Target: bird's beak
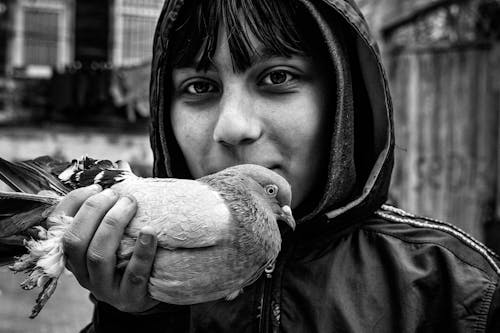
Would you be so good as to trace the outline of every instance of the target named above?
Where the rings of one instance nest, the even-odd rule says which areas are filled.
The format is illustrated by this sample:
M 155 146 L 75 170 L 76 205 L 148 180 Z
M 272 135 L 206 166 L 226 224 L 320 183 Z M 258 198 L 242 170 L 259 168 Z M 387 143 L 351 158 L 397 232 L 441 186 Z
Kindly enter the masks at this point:
M 283 221 L 288 225 L 290 226 L 292 230 L 295 230 L 296 224 L 295 220 L 293 217 L 292 212 L 290 206 L 286 205 L 282 207 L 281 208 L 281 212 L 278 216 L 278 219 Z

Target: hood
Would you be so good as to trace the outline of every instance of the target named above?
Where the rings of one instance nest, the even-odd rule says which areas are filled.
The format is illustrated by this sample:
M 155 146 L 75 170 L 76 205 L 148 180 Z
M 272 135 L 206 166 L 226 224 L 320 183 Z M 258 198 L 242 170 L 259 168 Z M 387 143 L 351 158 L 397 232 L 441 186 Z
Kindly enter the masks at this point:
M 338 97 L 332 126 L 330 156 L 327 179 L 321 198 L 311 210 L 299 219 L 299 223 L 307 221 L 320 214 L 331 220 L 346 218 L 350 219 L 370 214 L 386 201 L 387 197 L 393 163 L 394 140 L 392 120 L 392 106 L 387 82 L 377 45 L 368 30 L 366 22 L 353 0 L 298 0 L 316 21 L 330 53 L 338 87 L 345 87 L 332 92 Z M 151 117 L 150 138 L 154 156 L 154 167 L 153 172 L 155 177 L 166 177 L 187 178 L 191 176 L 183 163 L 182 155 L 172 132 L 169 113 L 169 98 L 166 87 L 170 79 L 169 75 L 165 69 L 168 57 L 169 37 L 179 12 L 184 4 L 185 0 L 166 0 L 155 31 L 150 92 Z M 344 189 L 339 197 L 339 186 Z

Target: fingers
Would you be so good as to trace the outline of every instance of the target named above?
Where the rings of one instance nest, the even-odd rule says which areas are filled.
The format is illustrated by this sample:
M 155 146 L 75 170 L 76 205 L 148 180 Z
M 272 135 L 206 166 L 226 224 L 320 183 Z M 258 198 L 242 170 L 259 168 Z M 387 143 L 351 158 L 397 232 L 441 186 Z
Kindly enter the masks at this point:
M 63 248 L 72 271 L 82 286 L 87 287 L 89 284 L 89 280 L 87 268 L 87 250 L 92 239 L 101 221 L 110 208 L 115 204 L 118 199 L 118 195 L 111 189 L 108 189 L 96 194 L 85 200 L 76 214 L 72 224 L 66 231 L 63 238 Z
M 130 260 L 123 272 L 116 270 L 116 253 L 122 239 L 125 228 L 134 217 L 137 209 L 137 204 L 134 198 L 120 197 L 113 190 L 109 189 L 102 191 L 100 187 L 92 186 L 70 192 L 55 209 L 54 214 L 74 215 L 73 221 L 66 231 L 63 238 L 63 245 L 68 265 L 81 285 L 86 288 L 102 301 L 106 302 L 123 311 L 134 312 L 142 312 L 159 303 L 148 296 L 147 292 L 148 282 L 154 260 L 157 243 L 154 230 L 150 227 L 146 227 L 141 231 Z
M 60 203 L 59 203 L 51 214 L 52 215 L 61 215 L 74 216 L 80 208 L 83 203 L 91 196 L 101 191 L 102 187 L 96 184 L 90 186 L 82 188 L 77 189 L 68 193 Z
M 93 291 L 96 296 L 104 294 L 112 288 L 114 283 L 114 275 L 116 264 L 116 252 L 118 248 L 125 229 L 128 224 L 133 218 L 136 212 L 137 207 L 135 199 L 131 197 L 125 196 L 120 198 L 106 214 L 97 229 L 87 251 L 87 266 L 89 274 L 89 281 L 95 287 Z
M 155 256 L 157 243 L 155 230 L 151 227 L 147 226 L 141 230 L 135 246 L 133 254 L 122 277 L 120 285 L 120 293 L 126 296 L 127 299 L 134 299 L 138 301 L 137 303 L 141 305 L 141 310 L 150 308 L 159 302 L 148 297 L 147 292 L 148 282 L 153 265 Z M 121 309 L 124 311 L 133 311 L 137 309 Z

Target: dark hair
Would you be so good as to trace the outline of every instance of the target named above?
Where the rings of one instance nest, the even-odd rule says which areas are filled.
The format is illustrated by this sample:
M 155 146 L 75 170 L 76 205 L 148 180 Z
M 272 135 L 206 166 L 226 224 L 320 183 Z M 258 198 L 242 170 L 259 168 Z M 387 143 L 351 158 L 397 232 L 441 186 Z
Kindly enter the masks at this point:
M 206 70 L 211 64 L 217 45 L 217 39 L 220 27 L 225 27 L 228 37 L 228 43 L 233 65 L 235 71 L 243 71 L 251 65 L 251 59 L 258 54 L 249 38 L 250 33 L 267 49 L 279 56 L 288 57 L 292 55 L 313 55 L 313 49 L 319 47 L 313 42 L 321 37 L 316 23 L 298 1 L 285 0 L 194 0 L 186 2 L 177 19 L 170 40 L 171 45 L 169 49 L 171 68 L 191 66 L 196 63 L 198 70 Z

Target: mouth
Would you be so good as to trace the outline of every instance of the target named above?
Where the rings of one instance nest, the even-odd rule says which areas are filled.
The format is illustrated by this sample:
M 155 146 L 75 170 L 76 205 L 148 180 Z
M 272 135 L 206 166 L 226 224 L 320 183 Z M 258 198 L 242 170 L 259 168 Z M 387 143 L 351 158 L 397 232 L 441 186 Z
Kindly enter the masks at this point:
M 248 161 L 249 162 L 246 161 L 239 163 L 231 163 L 226 165 L 211 166 L 206 169 L 203 175 L 207 175 L 216 173 L 224 169 L 238 165 L 245 164 L 253 164 L 261 166 L 266 168 L 274 172 L 275 172 L 284 178 L 284 171 L 282 167 L 278 164 L 263 163 Z
M 286 176 L 285 171 L 281 166 L 277 165 L 274 165 L 270 167 L 265 167 L 272 171 L 276 173 L 287 180 L 288 182 L 287 174 Z
M 277 220 L 285 222 L 292 230 L 295 230 L 296 224 L 295 220 L 293 217 L 292 212 L 290 206 L 286 205 L 282 207 L 281 206 L 281 211 L 277 216 Z

